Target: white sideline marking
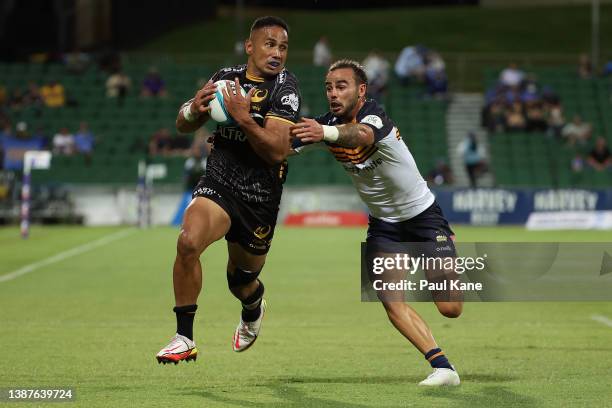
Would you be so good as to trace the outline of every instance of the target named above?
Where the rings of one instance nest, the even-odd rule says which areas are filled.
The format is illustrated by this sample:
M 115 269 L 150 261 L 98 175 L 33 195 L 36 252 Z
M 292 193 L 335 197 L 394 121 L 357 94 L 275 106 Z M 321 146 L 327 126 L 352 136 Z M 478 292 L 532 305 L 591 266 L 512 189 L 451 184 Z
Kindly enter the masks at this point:
M 612 319 L 602 315 L 592 315 L 591 318 L 593 320 L 601 323 L 610 327 L 612 327 Z
M 9 281 L 37 270 L 41 268 L 81 254 L 114 241 L 122 238 L 136 231 L 133 229 L 127 229 L 103 237 L 96 240 L 73 248 L 59 253 L 48 258 L 24 266 L 11 272 L 0 276 L 0 283 Z

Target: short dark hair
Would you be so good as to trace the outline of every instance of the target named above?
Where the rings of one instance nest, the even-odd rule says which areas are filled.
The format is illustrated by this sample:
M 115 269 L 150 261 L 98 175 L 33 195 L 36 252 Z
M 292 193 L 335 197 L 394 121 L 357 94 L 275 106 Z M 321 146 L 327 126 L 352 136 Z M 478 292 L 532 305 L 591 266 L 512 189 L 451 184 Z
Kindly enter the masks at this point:
M 251 27 L 251 34 L 255 30 L 260 28 L 273 26 L 277 26 L 282 28 L 289 33 L 289 27 L 285 21 L 278 17 L 274 16 L 263 16 L 265 17 L 260 17 L 256 19 L 253 23 Z
M 355 80 L 358 85 L 363 84 L 368 84 L 367 76 L 363 67 L 359 62 L 353 60 L 347 59 L 342 59 L 335 62 L 329 67 L 328 72 L 331 72 L 335 70 L 340 69 L 347 68 L 352 70 L 354 75 Z

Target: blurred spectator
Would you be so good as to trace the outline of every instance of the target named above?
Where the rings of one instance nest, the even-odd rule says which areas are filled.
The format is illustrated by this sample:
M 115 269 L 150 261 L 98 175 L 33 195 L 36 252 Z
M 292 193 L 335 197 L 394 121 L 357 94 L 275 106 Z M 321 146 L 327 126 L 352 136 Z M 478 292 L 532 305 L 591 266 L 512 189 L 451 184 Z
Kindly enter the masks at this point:
M 595 144 L 595 147 L 592 149 L 587 158 L 587 162 L 594 170 L 599 171 L 604 171 L 612 167 L 612 157 L 606 141 L 603 137 L 598 137 Z
M 173 136 L 168 128 L 161 128 L 150 137 L 148 148 L 149 155 L 154 156 L 158 155 L 165 156 L 189 156 L 192 144 L 190 138 L 184 134 L 178 134 Z
M 450 185 L 454 183 L 454 179 L 450 168 L 444 159 L 438 159 L 436 162 L 436 166 L 429 172 L 426 178 L 428 182 L 432 185 L 438 186 L 443 185 Z
M 98 68 L 102 71 L 106 73 L 111 74 L 115 73 L 121 70 L 121 59 L 120 54 L 116 51 L 112 50 L 108 50 L 99 54 L 98 55 L 97 60 Z
M 7 102 L 8 100 L 7 91 L 5 86 L 0 84 L 0 107 L 4 106 Z
M 56 80 L 52 80 L 47 84 L 43 85 L 40 89 L 40 94 L 45 105 L 50 108 L 63 107 L 66 103 L 65 90 L 62 84 L 58 83 Z
M 27 90 L 24 95 L 24 100 L 26 105 L 38 107 L 42 106 L 43 100 L 40 89 L 35 82 L 29 82 Z
M 162 128 L 155 132 L 152 136 L 149 141 L 149 146 L 148 150 L 150 156 L 162 155 L 166 155 L 170 153 L 171 149 L 171 141 L 172 137 L 170 132 L 168 128 Z
M 546 131 L 548 127 L 544 105 L 540 100 L 535 99 L 525 103 L 526 129 L 528 131 Z
M 579 173 L 583 171 L 584 167 L 584 161 L 582 156 L 580 153 L 576 153 L 574 157 L 571 162 L 571 168 L 572 172 L 577 173 Z
M 27 123 L 23 122 L 19 122 L 16 126 L 16 130 L 14 135 L 11 131 L 10 125 L 6 126 L 0 139 L 1 149 L 3 152 L 3 163 L 4 169 L 19 171 L 23 169 L 23 160 L 25 152 L 29 150 L 40 150 L 44 148 L 44 141 L 37 137 L 32 137 L 28 131 Z
M 21 88 L 17 87 L 11 92 L 11 95 L 8 102 L 9 107 L 14 110 L 18 110 L 22 109 L 26 106 L 25 104 L 26 100 L 25 98 L 25 94 Z
M 501 72 L 500 76 L 500 80 L 501 84 L 508 87 L 515 88 L 519 86 L 522 82 L 524 78 L 524 72 L 519 69 L 516 63 L 510 63 L 508 67 Z
M 74 153 L 75 143 L 74 137 L 69 131 L 66 127 L 62 127 L 58 133 L 54 135 L 52 143 L 53 143 L 53 153 L 60 155 L 71 155 Z
M 332 58 L 332 53 L 330 48 L 326 37 L 322 36 L 314 46 L 313 55 L 313 64 L 316 66 L 327 67 L 331 64 Z
M 525 130 L 526 126 L 526 119 L 523 113 L 523 109 L 521 103 L 517 101 L 512 104 L 509 110 L 506 111 L 505 118 L 505 130 L 510 132 L 515 131 L 521 131 Z
M 243 57 L 245 54 L 244 40 L 237 40 L 234 44 L 234 54 L 239 57 Z
M 425 72 L 424 58 L 421 54 L 421 47 L 407 46 L 400 53 L 396 61 L 394 69 L 397 76 L 403 85 L 407 85 L 410 81 L 412 79 L 422 80 Z
M 513 102 L 517 99 L 515 95 L 520 93 L 520 101 L 524 103 L 528 103 L 540 100 L 540 97 L 538 91 L 538 87 L 536 82 L 534 78 L 530 78 L 524 81 L 522 89 L 518 89 L 514 88 L 508 91 L 511 96 Z
M 585 144 L 591 136 L 592 132 L 592 124 L 582 121 L 581 115 L 575 115 L 572 122 L 568 124 L 563 128 L 561 133 L 563 138 L 565 139 L 568 145 L 572 146 L 577 143 L 581 144 Z
M 173 136 L 170 141 L 170 153 L 173 155 L 177 155 L 188 156 L 192 147 L 192 142 L 190 138 L 186 134 L 178 133 Z
M 79 154 L 84 155 L 88 164 L 92 156 L 94 145 L 95 139 L 93 133 L 89 129 L 87 122 L 81 122 L 79 129 L 74 136 L 74 143 L 75 151 Z
M 167 92 L 165 87 L 165 83 L 158 71 L 156 67 L 151 67 L 148 72 L 142 84 L 141 93 L 141 97 L 167 97 Z
M 592 78 L 593 74 L 593 69 L 591 61 L 587 53 L 582 53 L 579 57 L 577 72 L 579 77 L 583 79 L 588 79 Z
M 131 79 L 125 74 L 120 70 L 110 75 L 106 82 L 106 94 L 108 98 L 118 98 L 120 102 L 125 97 L 131 86 Z
M 427 69 L 430 69 L 434 71 L 445 71 L 445 63 L 442 57 L 438 52 L 434 51 L 429 51 L 426 55 L 426 65 Z
M 364 60 L 362 63 L 368 79 L 368 93 L 370 97 L 380 102 L 383 95 L 386 90 L 386 86 L 389 78 L 390 63 L 376 50 L 372 50 Z
M 488 131 L 492 133 L 497 132 L 503 132 L 505 124 L 505 106 L 504 102 L 503 97 L 499 96 L 493 100 L 490 104 L 485 106 L 482 113 L 482 125 L 488 129 Z
M 206 168 L 207 158 L 210 153 L 211 147 L 209 140 L 211 135 L 205 128 L 201 128 L 196 132 L 190 151 L 190 155 L 185 162 L 184 171 L 185 169 L 185 187 L 186 191 L 193 191 L 201 176 L 203 176 Z
M 465 166 L 466 171 L 468 174 L 470 185 L 473 188 L 477 187 L 477 178 L 483 173 L 487 171 L 488 167 L 485 157 L 485 152 L 481 145 L 478 143 L 476 134 L 473 132 L 469 132 L 467 136 L 457 147 L 457 153 L 461 156 Z
M 608 61 L 604 66 L 602 72 L 602 76 L 605 77 L 612 75 L 612 61 Z
M 87 70 L 91 62 L 91 59 L 88 53 L 83 52 L 76 48 L 75 50 L 69 53 L 65 54 L 63 59 L 66 69 L 69 73 L 76 74 L 80 74 Z
M 561 138 L 562 129 L 565 125 L 565 119 L 562 107 L 560 103 L 550 104 L 547 122 L 549 135 L 554 137 L 558 139 Z
M 448 89 L 448 80 L 445 71 L 433 71 L 428 69 L 426 72 L 426 76 L 425 78 L 427 87 L 427 91 L 428 95 L 438 98 L 443 98 L 447 95 Z

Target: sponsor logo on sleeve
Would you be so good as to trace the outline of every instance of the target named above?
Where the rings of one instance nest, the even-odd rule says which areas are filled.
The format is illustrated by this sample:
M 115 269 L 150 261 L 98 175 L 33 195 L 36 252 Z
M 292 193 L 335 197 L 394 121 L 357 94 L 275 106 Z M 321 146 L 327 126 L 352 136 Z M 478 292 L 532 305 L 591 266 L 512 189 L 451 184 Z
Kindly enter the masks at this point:
M 281 102 L 283 105 L 287 105 L 291 107 L 293 111 L 297 112 L 299 107 L 299 100 L 296 94 L 292 93 L 281 97 Z
M 374 115 L 368 115 L 361 120 L 361 123 L 366 123 L 371 125 L 378 129 L 382 129 L 383 125 L 382 119 L 378 116 Z

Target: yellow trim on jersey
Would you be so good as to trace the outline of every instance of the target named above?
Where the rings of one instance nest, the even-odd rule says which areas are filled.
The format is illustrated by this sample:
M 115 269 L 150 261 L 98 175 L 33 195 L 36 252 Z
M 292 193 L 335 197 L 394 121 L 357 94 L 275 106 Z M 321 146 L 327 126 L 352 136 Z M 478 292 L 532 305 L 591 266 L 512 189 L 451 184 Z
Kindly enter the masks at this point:
M 264 119 L 268 119 L 269 118 L 278 120 L 286 122 L 292 125 L 295 125 L 295 122 L 289 120 L 285 118 L 271 114 L 267 114 Z
M 247 70 L 246 74 L 246 78 L 249 80 L 257 82 L 263 82 L 265 81 L 264 78 L 258 77 L 257 76 L 250 74 Z

